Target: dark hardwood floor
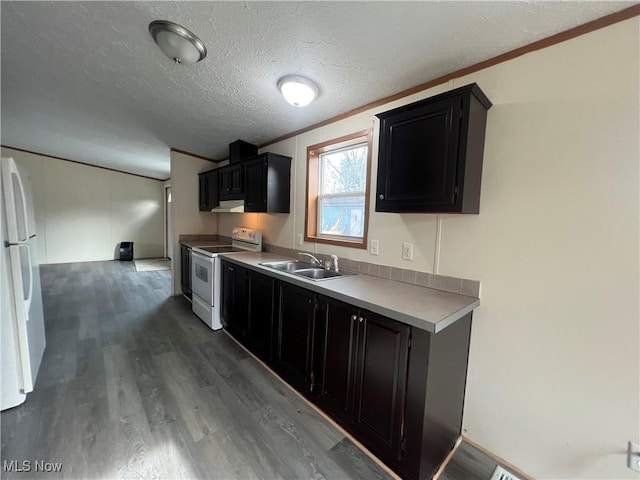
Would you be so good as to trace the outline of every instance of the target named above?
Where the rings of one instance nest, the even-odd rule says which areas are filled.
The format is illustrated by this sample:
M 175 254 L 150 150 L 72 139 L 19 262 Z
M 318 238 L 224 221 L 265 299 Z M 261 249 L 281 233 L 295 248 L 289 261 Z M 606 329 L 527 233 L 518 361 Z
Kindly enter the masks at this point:
M 0 414 L 2 478 L 199 478 L 244 479 L 260 478 L 367 479 L 390 478 L 388 474 L 327 421 L 222 332 L 212 332 L 190 312 L 190 304 L 181 297 L 170 297 L 170 271 L 136 272 L 132 262 L 114 261 L 41 266 L 47 346 L 35 389 L 24 404 Z M 61 472 L 36 472 L 36 462 L 62 462 Z

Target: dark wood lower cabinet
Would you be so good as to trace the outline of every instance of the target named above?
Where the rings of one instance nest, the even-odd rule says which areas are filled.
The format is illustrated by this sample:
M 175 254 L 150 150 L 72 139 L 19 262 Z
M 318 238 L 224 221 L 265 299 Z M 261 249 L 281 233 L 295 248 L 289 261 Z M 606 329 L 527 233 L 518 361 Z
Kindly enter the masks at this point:
M 190 301 L 192 296 L 191 283 L 191 247 L 181 244 L 181 288 L 183 293 Z
M 360 311 L 358 318 L 358 350 L 357 354 L 354 416 L 353 420 L 354 430 L 358 431 L 366 444 L 385 458 L 400 460 L 403 440 L 403 427 L 410 330 L 409 326 L 367 311 Z
M 237 266 L 223 261 L 222 309 L 224 326 L 251 351 L 264 360 L 287 382 L 315 403 L 402 477 L 410 480 L 431 478 L 453 447 L 461 432 L 471 324 L 471 312 L 436 335 L 380 315 Z
M 407 325 L 333 299 L 321 298 L 317 331 L 315 370 L 317 374 L 317 385 L 314 391 L 316 402 L 335 419 L 340 421 L 368 447 L 383 459 L 400 460 L 403 436 L 403 426 L 409 346 L 411 328 Z
M 424 330 L 413 328 L 412 333 L 410 356 L 407 374 L 407 388 L 404 427 L 405 446 L 400 462 L 388 465 L 407 479 L 432 478 L 442 462 L 451 450 L 461 433 L 472 315 L 469 313 L 435 335 Z
M 322 298 L 320 303 L 316 331 L 315 367 L 316 377 L 315 400 L 324 410 L 335 418 L 347 421 L 351 419 L 354 381 L 354 370 L 356 358 L 357 310 L 352 306 L 345 303 L 328 298 Z
M 310 291 L 282 282 L 278 282 L 278 299 L 276 337 L 276 352 L 274 360 L 274 368 L 285 380 L 297 389 L 307 393 L 313 388 L 312 365 L 314 329 L 314 317 L 316 306 L 316 295 Z
M 246 285 L 247 273 L 245 268 L 232 264 L 228 262 L 222 261 L 221 307 L 221 322 L 225 328 L 239 340 L 243 340 L 247 332 L 248 322 L 248 317 L 246 291 Z
M 275 288 L 275 279 L 249 270 L 247 273 L 248 297 L 248 318 L 247 341 L 249 347 L 257 356 L 266 361 L 270 361 L 272 357 L 273 323 L 274 298 Z

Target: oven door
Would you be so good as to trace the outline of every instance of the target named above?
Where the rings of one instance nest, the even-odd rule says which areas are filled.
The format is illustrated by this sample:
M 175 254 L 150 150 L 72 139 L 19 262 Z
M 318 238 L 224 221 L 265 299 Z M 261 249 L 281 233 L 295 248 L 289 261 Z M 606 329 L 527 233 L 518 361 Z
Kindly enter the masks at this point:
M 192 292 L 200 298 L 204 302 L 209 305 L 213 305 L 213 301 L 215 277 L 215 259 L 198 253 L 192 250 L 191 263 L 191 268 Z

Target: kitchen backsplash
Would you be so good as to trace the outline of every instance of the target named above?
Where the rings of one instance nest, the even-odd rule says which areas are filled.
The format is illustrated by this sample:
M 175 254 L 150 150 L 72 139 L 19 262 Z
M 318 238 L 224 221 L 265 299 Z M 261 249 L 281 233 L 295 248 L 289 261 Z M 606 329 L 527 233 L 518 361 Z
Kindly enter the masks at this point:
M 339 258 L 339 268 L 347 271 L 379 277 L 453 293 L 474 297 L 479 297 L 480 291 L 480 281 L 464 279 L 399 268 L 352 260 L 347 258 Z M 301 250 L 285 248 L 265 243 L 264 247 L 265 251 L 289 257 L 297 258 Z M 318 253 L 312 253 L 321 261 L 331 260 L 331 256 Z

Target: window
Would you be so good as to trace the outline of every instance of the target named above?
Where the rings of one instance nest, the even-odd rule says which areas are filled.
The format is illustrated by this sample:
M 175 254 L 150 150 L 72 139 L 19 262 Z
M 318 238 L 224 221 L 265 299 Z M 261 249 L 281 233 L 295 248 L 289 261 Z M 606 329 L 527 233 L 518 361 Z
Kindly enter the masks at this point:
M 372 130 L 368 130 L 311 146 L 307 150 L 307 208 L 305 241 L 333 244 L 358 248 L 366 248 L 368 217 L 368 204 Z

